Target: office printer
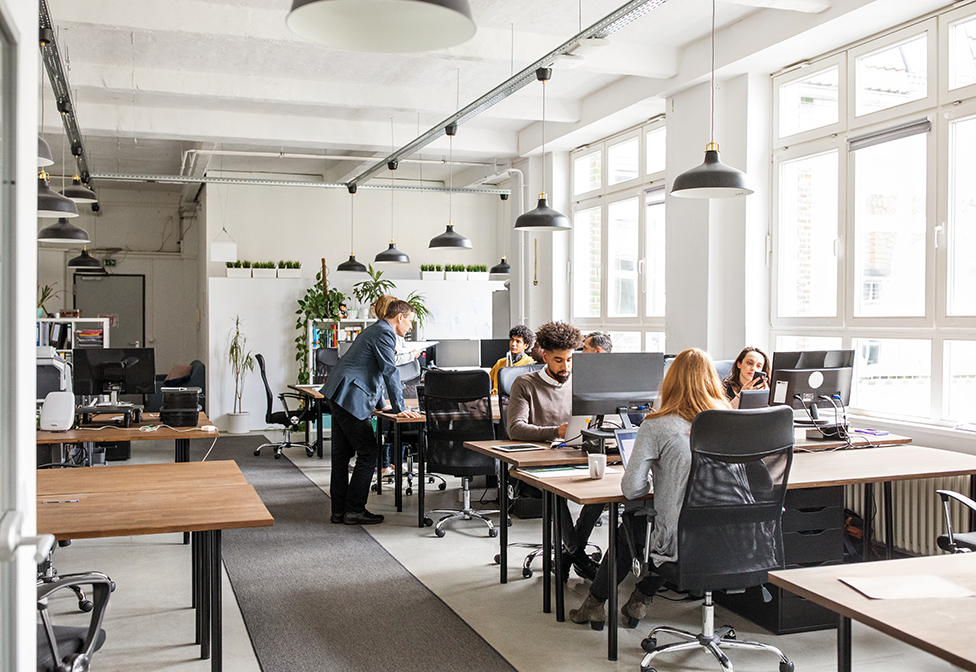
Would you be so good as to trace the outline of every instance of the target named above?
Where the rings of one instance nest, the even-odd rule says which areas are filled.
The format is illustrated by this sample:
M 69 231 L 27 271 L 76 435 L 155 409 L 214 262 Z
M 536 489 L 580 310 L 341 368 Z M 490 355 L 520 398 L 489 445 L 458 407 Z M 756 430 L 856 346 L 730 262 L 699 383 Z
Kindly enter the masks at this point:
M 59 355 L 53 346 L 38 346 L 36 355 L 37 377 L 37 394 L 36 399 L 38 403 L 43 402 L 49 392 L 56 391 L 72 391 L 71 367 L 66 359 Z

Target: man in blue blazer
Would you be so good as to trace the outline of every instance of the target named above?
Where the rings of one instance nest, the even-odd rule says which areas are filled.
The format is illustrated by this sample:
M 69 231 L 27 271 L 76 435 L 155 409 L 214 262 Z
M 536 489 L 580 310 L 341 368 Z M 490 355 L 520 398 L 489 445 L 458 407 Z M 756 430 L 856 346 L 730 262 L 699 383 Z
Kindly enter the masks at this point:
M 384 389 L 388 391 L 393 411 L 404 417 L 419 418 L 420 414 L 405 410 L 399 377 L 394 361 L 396 336 L 404 337 L 411 328 L 415 313 L 407 301 L 395 300 L 388 305 L 385 316 L 361 332 L 348 350 L 329 373 L 320 392 L 329 400 L 332 417 L 332 467 L 330 489 L 332 504 L 331 522 L 337 524 L 375 524 L 383 521 L 383 516 L 365 510 L 372 473 L 376 465 L 378 451 L 371 422 L 371 412 L 382 403 Z M 349 464 L 355 454 L 356 464 L 350 478 Z

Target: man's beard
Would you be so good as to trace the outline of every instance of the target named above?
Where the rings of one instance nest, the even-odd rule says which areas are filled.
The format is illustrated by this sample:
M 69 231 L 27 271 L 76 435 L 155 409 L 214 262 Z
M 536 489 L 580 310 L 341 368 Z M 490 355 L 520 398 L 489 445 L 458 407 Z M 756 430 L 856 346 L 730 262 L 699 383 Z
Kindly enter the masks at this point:
M 551 368 L 548 368 L 548 372 L 551 377 L 558 382 L 562 384 L 567 382 L 569 380 L 571 373 L 569 370 L 558 373 L 553 372 Z

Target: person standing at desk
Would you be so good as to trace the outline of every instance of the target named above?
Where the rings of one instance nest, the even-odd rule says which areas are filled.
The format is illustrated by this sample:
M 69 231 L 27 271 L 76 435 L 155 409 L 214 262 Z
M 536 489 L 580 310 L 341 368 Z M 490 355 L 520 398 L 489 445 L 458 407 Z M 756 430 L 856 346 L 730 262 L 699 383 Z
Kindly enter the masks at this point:
M 711 359 L 705 351 L 693 348 L 681 352 L 673 361 L 661 386 L 658 410 L 651 412 L 641 424 L 621 484 L 622 493 L 629 499 L 641 499 L 653 490 L 654 524 L 651 532 L 650 559 L 654 566 L 677 561 L 677 526 L 691 465 L 690 436 L 691 422 L 703 410 L 730 408 Z M 608 555 L 605 555 L 587 596 L 580 607 L 569 612 L 570 621 L 580 624 L 589 624 L 594 629 L 602 629 L 606 618 L 605 603 L 616 586 L 610 587 Z M 664 579 L 652 571 L 638 582 L 628 601 L 621 609 L 625 623 L 634 628 L 646 612 L 646 606 L 663 583 Z M 617 534 L 617 572 L 618 584 L 625 577 L 632 560 L 625 534 Z M 645 536 L 644 525 L 634 525 L 634 547 L 643 548 Z M 632 502 L 627 508 L 642 507 L 644 502 Z
M 332 467 L 330 489 L 332 504 L 331 522 L 335 524 L 375 524 L 383 521 L 383 516 L 369 512 L 365 509 L 373 469 L 376 463 L 377 448 L 370 418 L 373 409 L 382 402 L 385 385 L 394 412 L 403 417 L 418 418 L 420 414 L 405 410 L 399 377 L 394 361 L 396 336 L 404 336 L 411 328 L 415 313 L 406 301 L 396 300 L 389 303 L 384 317 L 362 331 L 328 376 L 320 392 L 329 400 L 332 416 Z M 348 466 L 354 454 L 357 461 L 350 479 Z
M 534 339 L 534 335 L 530 328 L 523 325 L 515 325 L 509 331 L 509 351 L 504 358 L 499 358 L 489 372 L 492 387 L 491 394 L 498 395 L 498 373 L 501 368 L 512 366 L 523 366 L 531 364 L 535 361 L 526 351 L 532 347 Z
M 763 351 L 756 347 L 746 346 L 739 354 L 735 360 L 728 375 L 723 382 L 726 397 L 734 409 L 739 407 L 739 393 L 743 390 L 755 390 L 768 389 L 768 382 L 771 368 L 769 359 Z M 760 373 L 762 375 L 756 378 L 756 373 Z
M 513 382 L 508 410 L 508 432 L 511 439 L 518 441 L 551 441 L 558 438 L 565 438 L 569 419 L 572 415 L 572 388 L 570 381 L 574 351 L 582 345 L 584 339 L 579 329 L 567 324 L 550 322 L 540 327 L 535 335 L 542 350 L 546 367 L 539 371 L 520 376 Z M 566 572 L 571 562 L 580 576 L 592 580 L 596 573 L 597 563 L 584 552 L 588 539 L 603 510 L 603 505 L 587 505 L 583 507 L 574 526 L 565 500 L 560 500 L 562 511 L 564 552 L 567 558 L 565 564 Z
M 420 350 L 410 350 L 407 345 L 404 336 L 397 334 L 396 339 L 394 362 L 398 366 L 405 364 L 413 359 L 419 358 L 422 353 Z M 390 303 L 397 300 L 393 295 L 382 295 L 374 302 L 370 308 L 370 313 L 376 318 L 381 320 L 385 314 Z

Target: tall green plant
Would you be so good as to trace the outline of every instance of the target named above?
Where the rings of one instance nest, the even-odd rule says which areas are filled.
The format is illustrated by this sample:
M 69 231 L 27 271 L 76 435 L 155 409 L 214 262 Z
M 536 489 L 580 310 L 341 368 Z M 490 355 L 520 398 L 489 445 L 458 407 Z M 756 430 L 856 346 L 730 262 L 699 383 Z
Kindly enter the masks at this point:
M 254 361 L 250 351 L 246 348 L 246 338 L 241 331 L 241 316 L 235 316 L 233 332 L 229 348 L 229 358 L 235 382 L 234 401 L 234 413 L 242 413 L 242 399 L 245 377 L 249 371 L 253 371 Z
M 308 324 L 315 321 L 340 319 L 340 305 L 345 302 L 346 297 L 341 291 L 334 287 L 330 287 L 327 294 L 323 292 L 321 278 L 321 270 L 316 275 L 316 281 L 298 302 L 296 328 L 299 332 L 295 339 L 296 353 L 295 357 L 299 367 L 299 384 L 305 384 L 309 383 L 310 371 L 308 362 L 310 349 L 310 344 L 308 340 Z
M 381 296 L 392 293 L 395 287 L 394 283 L 391 280 L 382 278 L 383 273 L 379 270 L 374 270 L 372 266 L 368 264 L 368 271 L 369 279 L 360 282 L 354 285 L 353 293 L 363 306 L 367 308 Z
M 414 290 L 405 300 L 413 309 L 416 315 L 415 320 L 418 327 L 422 326 L 426 319 L 430 317 L 430 311 L 427 307 L 424 295 Z

